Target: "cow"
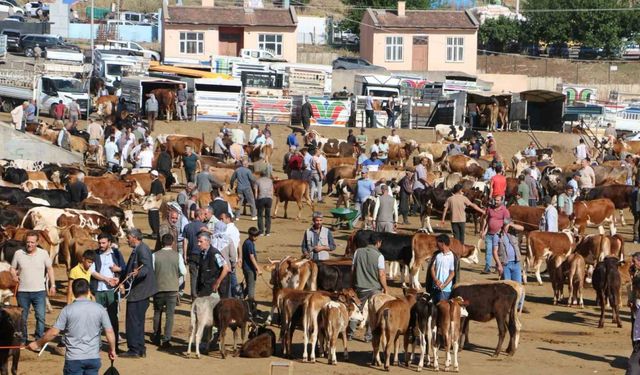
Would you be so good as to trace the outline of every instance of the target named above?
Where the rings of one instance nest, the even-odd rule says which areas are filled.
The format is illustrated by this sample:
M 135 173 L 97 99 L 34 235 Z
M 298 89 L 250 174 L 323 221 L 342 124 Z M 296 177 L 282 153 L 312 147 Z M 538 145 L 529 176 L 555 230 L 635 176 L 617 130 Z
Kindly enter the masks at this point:
M 326 143 L 322 144 L 320 149 L 324 152 L 327 158 L 339 158 L 353 157 L 358 150 L 358 146 L 350 144 L 347 140 L 341 139 L 329 138 Z
M 610 185 L 608 186 L 599 186 L 589 190 L 582 196 L 578 199 L 589 201 L 597 199 L 610 199 L 613 203 L 615 207 L 619 212 L 621 223 L 624 227 L 626 224 L 623 213 L 623 209 L 630 207 L 631 195 L 634 186 L 622 185 Z
M 437 250 L 436 243 L 436 236 L 431 234 L 417 233 L 412 236 L 412 248 L 413 252 L 409 267 L 412 282 L 411 287 L 417 289 L 421 287 L 418 279 L 419 275 L 419 271 L 423 264 L 429 260 Z M 469 263 L 478 263 L 478 247 L 463 244 L 455 238 L 451 238 L 450 249 L 462 261 Z
M 151 193 L 151 184 L 153 181 L 152 175 L 149 173 L 134 173 L 132 174 L 126 174 L 120 177 L 122 180 L 130 182 L 136 182 L 141 187 L 144 192 L 144 195 L 147 196 Z M 164 187 L 166 179 L 164 175 L 159 174 L 158 178 Z
M 175 160 L 179 157 L 183 156 L 186 152 L 186 147 L 191 147 L 194 153 L 198 154 L 201 153 L 204 143 L 203 139 L 198 138 L 194 137 L 180 136 L 171 135 L 166 137 L 166 142 L 167 152 L 169 153 L 173 160 Z
M 3 227 L 12 226 L 16 227 L 20 225 L 21 220 L 17 213 L 13 211 L 4 209 L 0 209 L 0 227 Z
M 303 202 L 308 204 L 313 212 L 315 210 L 315 206 L 310 197 L 310 187 L 307 181 L 292 179 L 286 179 L 284 180 L 280 180 L 274 181 L 273 186 L 274 184 L 275 208 L 273 214 L 274 219 L 277 215 L 279 202 L 284 202 L 284 218 L 287 218 L 287 209 L 289 201 L 294 201 L 297 203 L 299 210 L 296 220 L 300 220 Z
M 268 163 L 270 162 L 270 158 L 273 152 L 273 146 L 266 144 L 262 145 L 244 145 L 244 149 L 250 160 L 250 161 L 254 162 L 263 159 Z
M 270 314 L 266 321 L 269 325 L 273 319 L 274 311 L 278 306 L 277 302 L 279 290 L 285 288 L 301 290 L 305 289 L 313 291 L 317 289 L 316 283 L 318 268 L 315 262 L 308 259 L 299 260 L 288 256 L 278 261 L 269 260 L 270 264 L 264 266 L 264 270 L 271 273 L 270 284 L 273 285 L 272 294 L 272 304 Z M 281 309 L 279 314 L 283 315 Z
M 64 262 L 68 270 L 72 268 L 80 262 L 81 262 L 84 250 L 97 248 L 97 241 L 95 241 L 96 235 L 100 234 L 99 230 L 92 230 L 87 228 L 83 228 L 77 225 L 70 225 L 59 230 L 60 244 L 60 256 Z
M 219 347 L 222 359 L 226 358 L 225 340 L 227 328 L 231 328 L 233 331 L 233 350 L 236 350 L 237 329 L 240 329 L 241 342 L 244 342 L 246 331 L 246 323 L 250 320 L 247 302 L 236 298 L 223 298 L 218 302 L 213 311 L 214 323 L 218 330 L 219 336 Z
M 618 268 L 618 258 L 614 257 L 606 257 L 603 261 L 598 262 L 594 270 L 592 282 L 593 287 L 596 292 L 597 299 L 599 303 L 601 312 L 598 327 L 603 329 L 604 325 L 605 306 L 608 302 L 612 309 L 612 321 L 616 323 L 618 328 L 622 327 L 619 314 L 619 302 L 621 283 L 621 279 L 620 272 Z
M 64 227 L 71 225 L 78 225 L 83 228 L 87 228 L 91 230 L 99 230 L 115 236 L 119 234 L 119 230 L 110 219 L 95 211 L 90 211 L 70 209 L 61 209 L 45 207 L 33 207 L 27 214 L 23 220 L 22 226 L 29 229 Z
M 252 324 L 249 328 L 249 340 L 243 344 L 239 351 L 234 355 L 246 358 L 267 358 L 275 354 L 276 341 L 276 337 L 274 332 L 264 326 L 259 326 L 255 331 L 257 332 L 253 336 L 254 327 Z
M 3 375 L 8 375 L 8 365 L 9 357 L 13 358 L 11 369 L 12 375 L 18 375 L 18 365 L 20 357 L 20 347 L 22 343 L 22 308 L 15 306 L 0 307 L 0 370 Z
M 327 169 L 328 171 L 335 167 L 340 166 L 349 166 L 356 167 L 356 158 L 352 157 L 328 157 L 327 160 Z
M 5 168 L 2 177 L 3 180 L 17 185 L 20 185 L 29 179 L 27 171 L 23 169 L 11 167 L 7 167 L 9 168 Z
M 480 139 L 482 139 L 480 132 L 471 129 L 471 128 L 463 126 L 458 126 L 442 124 L 439 124 L 434 126 L 434 133 L 436 142 L 442 142 L 442 140 L 455 141 L 470 141 L 474 137 Z
M 291 347 L 293 334 L 298 321 L 303 322 L 304 310 L 304 303 L 311 294 L 318 293 L 329 297 L 330 293 L 323 291 L 308 291 L 286 288 L 278 289 L 276 296 L 276 304 L 281 316 L 281 326 L 280 337 L 283 356 L 286 358 L 291 358 L 292 354 Z
M 82 210 L 90 210 L 98 212 L 106 217 L 110 218 L 116 227 L 128 230 L 135 227 L 133 220 L 133 211 L 129 209 L 124 210 L 118 206 L 106 204 L 90 203 L 82 202 L 84 203 L 79 203 L 73 204 L 71 208 Z M 121 232 L 119 236 L 123 237 Z
M 445 367 L 445 371 L 448 371 L 451 364 L 451 349 L 453 352 L 453 369 L 456 373 L 459 369 L 458 358 L 458 351 L 461 322 L 462 308 L 468 306 L 468 302 L 465 301 L 459 296 L 451 299 L 440 301 L 437 305 L 436 339 L 433 346 L 434 366 L 434 371 L 439 371 L 438 356 L 438 349 L 439 347 L 437 337 L 440 336 L 446 353 Z
M 407 352 L 410 332 L 408 331 L 410 320 L 410 316 L 411 310 L 417 299 L 417 293 L 413 290 L 409 290 L 405 297 L 389 301 L 384 304 L 378 312 L 376 318 L 376 325 L 372 328 L 373 338 L 372 342 L 373 350 L 373 356 L 372 365 L 381 366 L 380 355 L 380 348 L 384 346 L 385 358 L 384 370 L 389 370 L 392 344 L 394 348 L 394 358 L 392 364 L 398 365 L 399 340 L 400 336 L 404 336 L 404 351 L 407 356 Z
M 214 324 L 214 311 L 215 307 L 218 302 L 217 298 L 210 296 L 200 297 L 195 299 L 192 304 L 190 318 L 190 322 L 191 332 L 188 345 L 187 356 L 190 356 L 191 352 L 191 344 L 195 341 L 196 358 L 200 358 L 200 343 L 203 336 L 206 332 L 205 342 L 207 342 L 205 354 L 207 353 L 209 345 L 208 335 Z
M 510 337 L 507 353 L 512 356 L 518 348 L 521 325 L 518 314 L 518 302 L 524 298 L 522 286 L 516 282 L 500 281 L 499 282 L 461 283 L 456 284 L 452 291 L 451 298 L 460 297 L 468 303 L 467 309 L 468 315 L 462 324 L 460 343 L 464 346 L 469 343 L 469 321 L 487 322 L 494 319 L 497 323 L 499 336 L 497 347 L 492 356 L 497 357 L 500 353 L 507 329 Z
M 413 361 L 413 357 L 415 353 L 415 344 L 418 340 L 421 351 L 417 369 L 420 373 L 424 365 L 424 359 L 426 354 L 428 367 L 431 362 L 431 355 L 434 323 L 436 310 L 429 294 L 423 293 L 418 297 L 416 302 L 411 311 L 411 317 L 409 329 L 413 332 L 414 338 L 412 341 L 412 348 L 410 357 L 405 355 L 405 367 L 409 368 L 409 366 Z
M 555 305 L 563 299 L 563 292 L 565 279 L 569 287 L 569 296 L 567 300 L 567 306 L 571 307 L 574 302 L 582 308 L 584 307 L 583 296 L 583 291 L 585 276 L 585 260 L 579 253 L 573 253 L 566 257 L 562 255 L 552 255 L 547 260 L 547 270 L 549 274 L 554 294 L 553 304 Z
M 310 282 L 316 285 L 318 290 L 337 292 L 352 286 L 352 273 L 351 275 L 352 260 L 348 258 L 344 259 L 340 259 L 320 261 L 316 262 L 317 266 L 318 266 L 317 279 Z
M 16 187 L 10 187 L 0 186 L 0 201 L 4 201 L 10 204 L 16 204 L 20 202 L 24 201 L 28 194 L 20 188 Z
M 447 199 L 452 195 L 452 192 L 441 188 L 428 187 L 415 195 L 421 207 L 420 215 L 421 229 L 426 231 L 428 233 L 435 233 L 431 225 L 431 214 L 435 211 L 438 213 L 442 213 Z M 426 220 L 426 227 L 425 224 L 425 218 Z
M 350 320 L 363 320 L 363 317 L 358 307 L 354 302 L 345 304 L 343 301 L 330 301 L 322 307 L 319 316 L 319 324 L 323 329 L 323 335 L 325 339 L 324 351 L 328 356 L 328 364 L 337 365 L 336 350 L 336 343 L 339 335 L 342 334 L 342 338 L 344 351 L 344 359 L 348 361 L 347 336 L 347 329 Z
M 612 235 L 616 235 L 615 221 L 614 217 L 615 213 L 615 207 L 613 202 L 609 199 L 604 198 L 590 201 L 579 201 L 574 204 L 574 214 L 575 218 L 574 225 L 578 228 L 578 232 L 582 235 L 588 225 L 597 225 L 600 234 L 604 234 L 604 229 L 603 224 L 608 221 L 609 223 L 609 229 Z
M 176 98 L 176 94 L 175 90 L 171 89 L 163 88 L 158 88 L 150 91 L 150 93 L 154 95 L 158 102 L 158 114 L 164 113 L 166 121 L 170 122 L 173 120 L 173 116 L 175 109 Z
M 418 146 L 418 151 L 419 153 L 417 157 L 414 157 L 414 165 L 417 165 L 415 158 L 419 158 L 426 157 L 434 163 L 439 163 L 443 161 L 447 155 L 448 144 L 436 143 L 420 143 Z
M 562 232 L 558 233 L 550 232 L 542 232 L 537 230 L 529 233 L 527 240 L 527 256 L 525 259 L 522 274 L 523 283 L 527 284 L 527 274 L 531 266 L 535 271 L 535 276 L 539 285 L 543 285 L 540 273 L 540 268 L 544 260 L 551 255 L 565 257 L 569 255 L 575 248 L 575 243 L 573 235 L 568 232 Z
M 18 203 L 25 203 L 31 199 L 35 198 L 46 201 L 49 206 L 57 208 L 68 208 L 71 204 L 71 197 L 69 192 L 65 190 L 57 189 L 50 190 L 38 189 L 34 189 L 29 191 L 27 196 L 24 200 Z M 35 203 L 32 199 L 31 201 Z
M 87 176 L 84 181 L 89 192 L 89 196 L 93 198 L 100 203 L 113 202 L 119 205 L 127 201 L 137 200 L 145 196 L 145 193 L 142 187 L 135 181 L 122 181 L 115 178 L 106 176 L 102 177 L 93 177 Z
M 507 207 L 510 215 L 514 222 L 524 227 L 524 232 L 528 232 L 538 230 L 540 226 L 540 219 L 543 215 L 545 210 L 543 207 L 533 207 L 514 205 Z M 570 227 L 571 223 L 567 215 L 560 213 L 558 215 L 558 230 L 564 230 Z
M 351 233 L 347 241 L 347 245 L 345 251 L 345 257 L 352 257 L 356 249 L 367 246 L 372 235 L 377 234 L 381 240 L 381 245 L 379 249 L 385 260 L 389 262 L 397 262 L 404 267 L 408 267 L 413 256 L 412 247 L 412 241 L 413 235 L 409 234 L 387 233 L 381 233 L 370 230 L 358 230 Z M 394 267 L 390 267 L 390 279 L 394 279 Z M 403 286 L 405 281 L 402 276 Z
M 411 155 L 417 148 L 417 142 L 413 140 L 408 140 L 410 141 L 406 141 L 404 145 L 400 144 L 390 144 L 388 151 L 388 162 L 393 164 L 398 163 L 402 166 L 405 164 Z
M 355 195 L 357 188 L 357 179 L 339 179 L 336 184 L 336 195 L 337 193 L 336 208 L 337 208 L 343 205 L 348 208 L 349 208 L 352 202 L 352 199 Z
M 455 172 L 459 172 L 464 176 L 469 176 L 474 177 L 479 179 L 483 177 L 484 169 L 478 161 L 465 155 L 459 154 L 461 155 L 456 155 L 448 156 L 443 160 L 444 169 L 451 173 Z
M 339 180 L 346 179 L 351 179 L 355 178 L 356 174 L 356 167 L 354 166 L 342 165 L 331 168 L 327 173 L 323 182 L 323 186 L 324 184 L 328 185 L 328 189 L 327 194 L 329 195 L 332 193 L 334 186 Z

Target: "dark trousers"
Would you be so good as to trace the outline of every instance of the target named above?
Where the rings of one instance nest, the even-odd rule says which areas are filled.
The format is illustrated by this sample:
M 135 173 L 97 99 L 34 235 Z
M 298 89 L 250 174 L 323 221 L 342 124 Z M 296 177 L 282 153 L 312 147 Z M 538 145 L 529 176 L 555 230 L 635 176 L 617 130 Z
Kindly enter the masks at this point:
M 159 170 L 160 173 L 164 176 L 165 176 L 165 190 L 169 191 L 172 185 L 176 182 L 173 177 L 172 173 L 169 171 L 165 171 Z
M 639 239 L 640 231 L 640 213 L 633 213 L 633 220 L 634 218 L 633 227 L 633 241 L 637 241 Z
M 127 301 L 126 320 L 126 334 L 128 350 L 137 354 L 142 355 L 146 354 L 144 329 L 145 317 L 146 312 L 149 306 L 149 300 L 147 299 L 137 301 Z
M 196 176 L 195 170 L 189 170 L 185 169 L 185 173 L 186 177 L 185 186 L 187 182 L 194 182 L 195 184 L 195 174 Z
M 399 195 L 400 202 L 399 203 L 399 212 L 402 217 L 404 222 L 408 222 L 408 216 L 410 208 L 410 194 L 405 191 L 401 189 Z
M 628 366 L 627 370 L 625 374 L 628 375 L 636 375 L 640 374 L 640 341 L 633 341 L 633 351 L 628 361 Z
M 118 307 L 118 299 L 114 291 L 112 290 L 110 291 L 99 291 L 95 292 L 95 298 L 96 302 L 106 308 L 109 318 L 111 324 L 113 329 L 116 340 L 116 346 L 118 345 L 119 337 L 119 330 Z
M 465 222 L 452 222 L 451 224 L 453 235 L 454 238 L 459 240 L 462 244 L 464 244 L 465 236 Z
M 192 301 L 198 296 L 197 290 L 198 280 L 199 262 L 200 256 L 189 256 L 188 262 L 189 274 L 190 286 Z
M 174 315 L 178 296 L 178 292 L 158 292 L 153 299 L 153 303 L 154 313 L 153 318 L 154 340 L 159 343 L 169 342 L 171 339 L 174 319 Z M 161 323 L 163 310 L 166 312 L 164 333 L 162 336 L 162 330 Z
M 303 127 L 305 131 L 305 133 L 308 132 L 308 131 L 310 127 L 310 118 L 308 118 L 302 117 L 301 119 Z
M 414 204 L 411 210 L 411 212 L 417 213 L 421 213 L 422 209 L 422 208 L 419 197 L 424 190 L 425 189 L 419 188 L 413 190 L 413 202 Z
M 366 126 L 367 128 L 371 128 L 375 127 L 375 119 L 374 110 L 365 110 L 366 120 Z
M 149 210 L 148 213 L 148 219 L 150 227 L 154 236 L 157 236 L 159 230 L 160 222 L 160 215 L 159 210 Z
M 272 206 L 272 198 L 261 198 L 256 201 L 256 203 L 258 214 L 258 218 L 257 222 L 259 231 L 262 234 L 269 234 L 271 226 L 271 214 L 270 214 Z

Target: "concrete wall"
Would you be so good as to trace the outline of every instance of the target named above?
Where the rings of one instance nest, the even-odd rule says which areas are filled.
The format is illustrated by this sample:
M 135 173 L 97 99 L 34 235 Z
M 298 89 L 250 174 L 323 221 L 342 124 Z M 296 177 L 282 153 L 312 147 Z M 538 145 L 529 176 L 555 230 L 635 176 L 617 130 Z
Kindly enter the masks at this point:
M 189 58 L 203 60 L 208 60 L 212 54 L 218 54 L 218 29 L 207 25 L 189 25 L 189 27 L 168 25 L 165 24 L 164 28 L 163 51 L 163 58 Z M 188 54 L 180 53 L 180 32 L 204 32 L 204 49 L 202 54 Z
M 158 27 L 149 25 L 122 25 L 118 27 L 118 32 L 120 39 L 125 40 L 139 42 L 153 42 L 158 40 Z M 91 32 L 91 25 L 82 23 L 70 23 L 68 30 L 68 37 L 78 39 L 86 39 L 90 38 Z M 93 34 L 96 38 L 99 25 L 94 23 Z
M 69 37 L 68 36 L 69 14 L 69 5 L 59 1 L 49 4 L 50 13 L 49 14 L 51 25 L 51 33 L 59 35 L 65 38 Z
M 325 17 L 302 16 L 298 16 L 298 22 L 296 30 L 297 39 L 297 43 L 306 44 L 323 45 L 327 43 L 327 21 Z
M 259 34 L 282 34 L 282 38 L 283 48 L 281 57 L 288 61 L 293 63 L 297 62 L 297 47 L 296 32 L 292 28 L 284 27 L 267 27 L 261 26 L 259 27 L 245 27 L 244 36 L 244 48 L 251 49 L 258 49 Z
M 15 130 L 11 125 L 4 123 L 0 123 L 0 159 L 20 159 L 38 161 L 42 161 L 48 163 L 58 163 L 69 164 L 74 163 L 83 164 L 83 157 L 78 153 L 70 152 L 52 144 L 52 143 L 34 135 L 22 133 Z
M 310 64 L 314 64 L 331 65 L 332 63 L 339 55 L 338 53 L 328 52 L 321 52 L 301 51 L 297 51 L 297 62 L 301 63 Z
M 529 78 L 525 75 L 494 74 L 477 74 L 477 79 L 493 83 L 491 91 L 496 93 L 505 92 L 520 92 L 525 91 L 530 89 L 529 84 Z

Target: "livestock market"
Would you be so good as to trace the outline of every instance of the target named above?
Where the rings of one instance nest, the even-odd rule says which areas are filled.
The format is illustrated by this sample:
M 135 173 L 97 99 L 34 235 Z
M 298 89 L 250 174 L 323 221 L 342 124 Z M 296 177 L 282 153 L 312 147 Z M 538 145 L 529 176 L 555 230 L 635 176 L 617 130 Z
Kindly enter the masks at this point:
M 0 216 L 0 374 L 120 374 L 225 372 L 241 374 L 366 374 L 374 372 L 451 371 L 478 374 L 543 373 L 553 375 L 597 373 L 640 375 L 640 132 L 637 34 L 625 17 L 638 11 L 635 5 L 611 0 L 595 9 L 585 1 L 560 0 L 551 10 L 531 0 L 497 2 L 471 1 L 336 1 L 241 1 L 215 0 L 94 2 L 58 0 L 31 2 L 8 0 L 0 4 Z M 607 40 L 588 10 L 610 16 Z M 519 30 L 519 39 L 502 40 L 500 29 Z M 561 34 L 559 21 L 574 29 Z

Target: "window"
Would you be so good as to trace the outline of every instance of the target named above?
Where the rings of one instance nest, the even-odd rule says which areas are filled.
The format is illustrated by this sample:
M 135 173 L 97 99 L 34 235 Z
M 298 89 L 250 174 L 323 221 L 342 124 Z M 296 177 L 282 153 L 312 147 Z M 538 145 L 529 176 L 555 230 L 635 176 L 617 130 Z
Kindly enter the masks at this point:
M 462 62 L 464 57 L 463 55 L 464 49 L 464 37 L 447 37 L 447 62 Z
M 403 37 L 396 37 L 390 36 L 392 37 L 386 37 L 386 44 L 385 61 L 403 61 Z
M 258 49 L 269 51 L 273 53 L 277 56 L 282 56 L 283 45 L 282 44 L 282 34 L 259 34 Z
M 189 54 L 204 54 L 204 33 L 186 32 L 180 32 L 180 53 Z

